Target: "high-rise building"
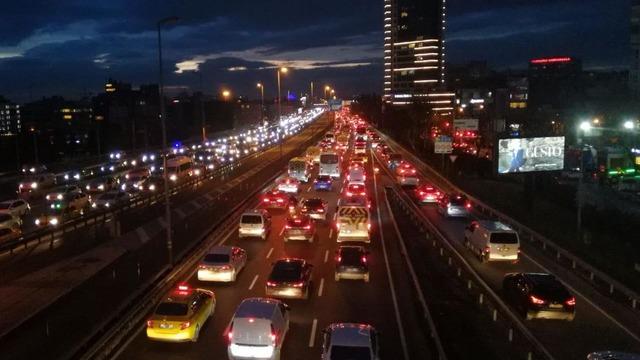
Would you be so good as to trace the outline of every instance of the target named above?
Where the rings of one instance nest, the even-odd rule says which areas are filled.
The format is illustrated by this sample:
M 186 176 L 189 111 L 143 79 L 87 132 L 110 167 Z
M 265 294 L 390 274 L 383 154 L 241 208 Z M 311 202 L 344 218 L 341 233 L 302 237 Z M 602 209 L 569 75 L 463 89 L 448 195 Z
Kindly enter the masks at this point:
M 629 75 L 630 75 L 629 83 L 632 94 L 636 99 L 640 98 L 640 0 L 633 0 L 631 6 L 630 29 L 631 62 Z
M 443 35 L 446 28 L 445 23 L 446 11 L 445 0 L 384 0 L 384 101 L 393 105 L 404 105 L 421 102 L 430 104 L 435 112 L 448 112 L 452 111 L 453 94 L 444 92 L 445 84 L 445 42 Z
M 0 103 L 0 136 L 8 136 L 15 135 L 20 133 L 22 128 L 21 120 L 20 105 L 8 103 Z

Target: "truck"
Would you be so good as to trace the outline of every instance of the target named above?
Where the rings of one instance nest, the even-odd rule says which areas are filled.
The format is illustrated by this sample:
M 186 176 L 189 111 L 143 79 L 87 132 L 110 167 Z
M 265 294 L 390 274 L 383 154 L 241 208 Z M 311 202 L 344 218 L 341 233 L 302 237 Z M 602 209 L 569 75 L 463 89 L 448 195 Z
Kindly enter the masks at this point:
M 295 157 L 289 161 L 288 168 L 288 175 L 293 178 L 305 183 L 309 181 L 310 176 L 310 172 L 308 168 L 308 164 L 305 158 L 299 157 Z
M 369 209 L 366 204 L 345 202 L 338 206 L 336 218 L 337 238 L 337 242 L 361 242 L 370 243 L 370 234 L 371 226 Z

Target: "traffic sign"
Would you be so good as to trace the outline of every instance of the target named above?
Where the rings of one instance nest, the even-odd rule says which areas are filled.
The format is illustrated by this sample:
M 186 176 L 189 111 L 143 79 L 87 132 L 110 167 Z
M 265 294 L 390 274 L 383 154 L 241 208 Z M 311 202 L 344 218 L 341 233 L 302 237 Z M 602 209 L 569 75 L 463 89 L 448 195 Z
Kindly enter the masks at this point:
M 451 137 L 443 135 L 441 135 L 436 138 L 434 145 L 434 153 L 439 154 L 448 154 L 452 153 L 452 141 Z
M 456 158 L 457 160 L 458 155 L 449 155 L 449 157 L 452 163 L 455 162 Z

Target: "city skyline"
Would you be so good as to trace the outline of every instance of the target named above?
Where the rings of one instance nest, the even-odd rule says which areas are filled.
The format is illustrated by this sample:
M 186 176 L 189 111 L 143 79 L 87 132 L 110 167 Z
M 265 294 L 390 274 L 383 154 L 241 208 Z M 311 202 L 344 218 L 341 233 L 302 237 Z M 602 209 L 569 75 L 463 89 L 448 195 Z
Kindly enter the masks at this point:
M 139 84 L 155 83 L 157 79 L 155 21 L 166 15 L 179 15 L 182 21 L 166 29 L 165 39 L 167 83 L 169 91 L 198 91 L 201 77 L 192 70 L 201 70 L 205 93 L 214 93 L 228 87 L 236 94 L 258 98 L 255 82 L 265 83 L 265 97 L 273 97 L 275 89 L 275 67 L 288 64 L 294 71 L 284 80 L 283 88 L 298 92 L 308 89 L 310 81 L 315 81 L 317 94 L 324 84 L 330 84 L 347 96 L 359 93 L 381 92 L 383 80 L 367 74 L 383 72 L 383 19 L 381 11 L 384 2 L 354 1 L 346 5 L 331 0 L 311 5 L 315 11 L 309 12 L 306 5 L 282 6 L 270 0 L 251 5 L 257 11 L 245 12 L 246 4 L 208 3 L 191 3 L 187 6 L 174 3 L 151 7 L 149 3 L 139 2 L 134 5 L 115 2 L 98 5 L 57 4 L 9 5 L 0 16 L 3 38 L 0 43 L 0 94 L 16 102 L 23 102 L 49 95 L 60 95 L 71 98 L 99 92 L 108 78 Z M 448 63 L 461 63 L 473 60 L 486 60 L 495 68 L 526 67 L 528 58 L 564 54 L 581 58 L 586 68 L 627 68 L 630 52 L 628 44 L 630 1 L 621 1 L 618 6 L 608 6 L 601 1 L 543 1 L 537 3 L 477 0 L 447 2 L 447 28 L 445 33 Z M 590 38 L 590 42 L 575 42 L 575 37 Z M 608 52 L 598 51 L 606 46 Z

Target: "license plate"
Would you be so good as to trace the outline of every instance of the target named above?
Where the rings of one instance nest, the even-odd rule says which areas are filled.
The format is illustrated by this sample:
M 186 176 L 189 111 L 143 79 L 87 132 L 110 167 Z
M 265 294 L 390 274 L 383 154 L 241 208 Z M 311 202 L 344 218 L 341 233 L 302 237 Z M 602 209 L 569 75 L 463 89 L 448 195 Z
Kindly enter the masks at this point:
M 550 306 L 548 307 L 556 309 L 561 308 L 564 306 L 561 304 L 550 304 Z
M 167 329 L 172 328 L 172 325 L 167 323 L 161 323 L 160 326 L 161 329 Z

